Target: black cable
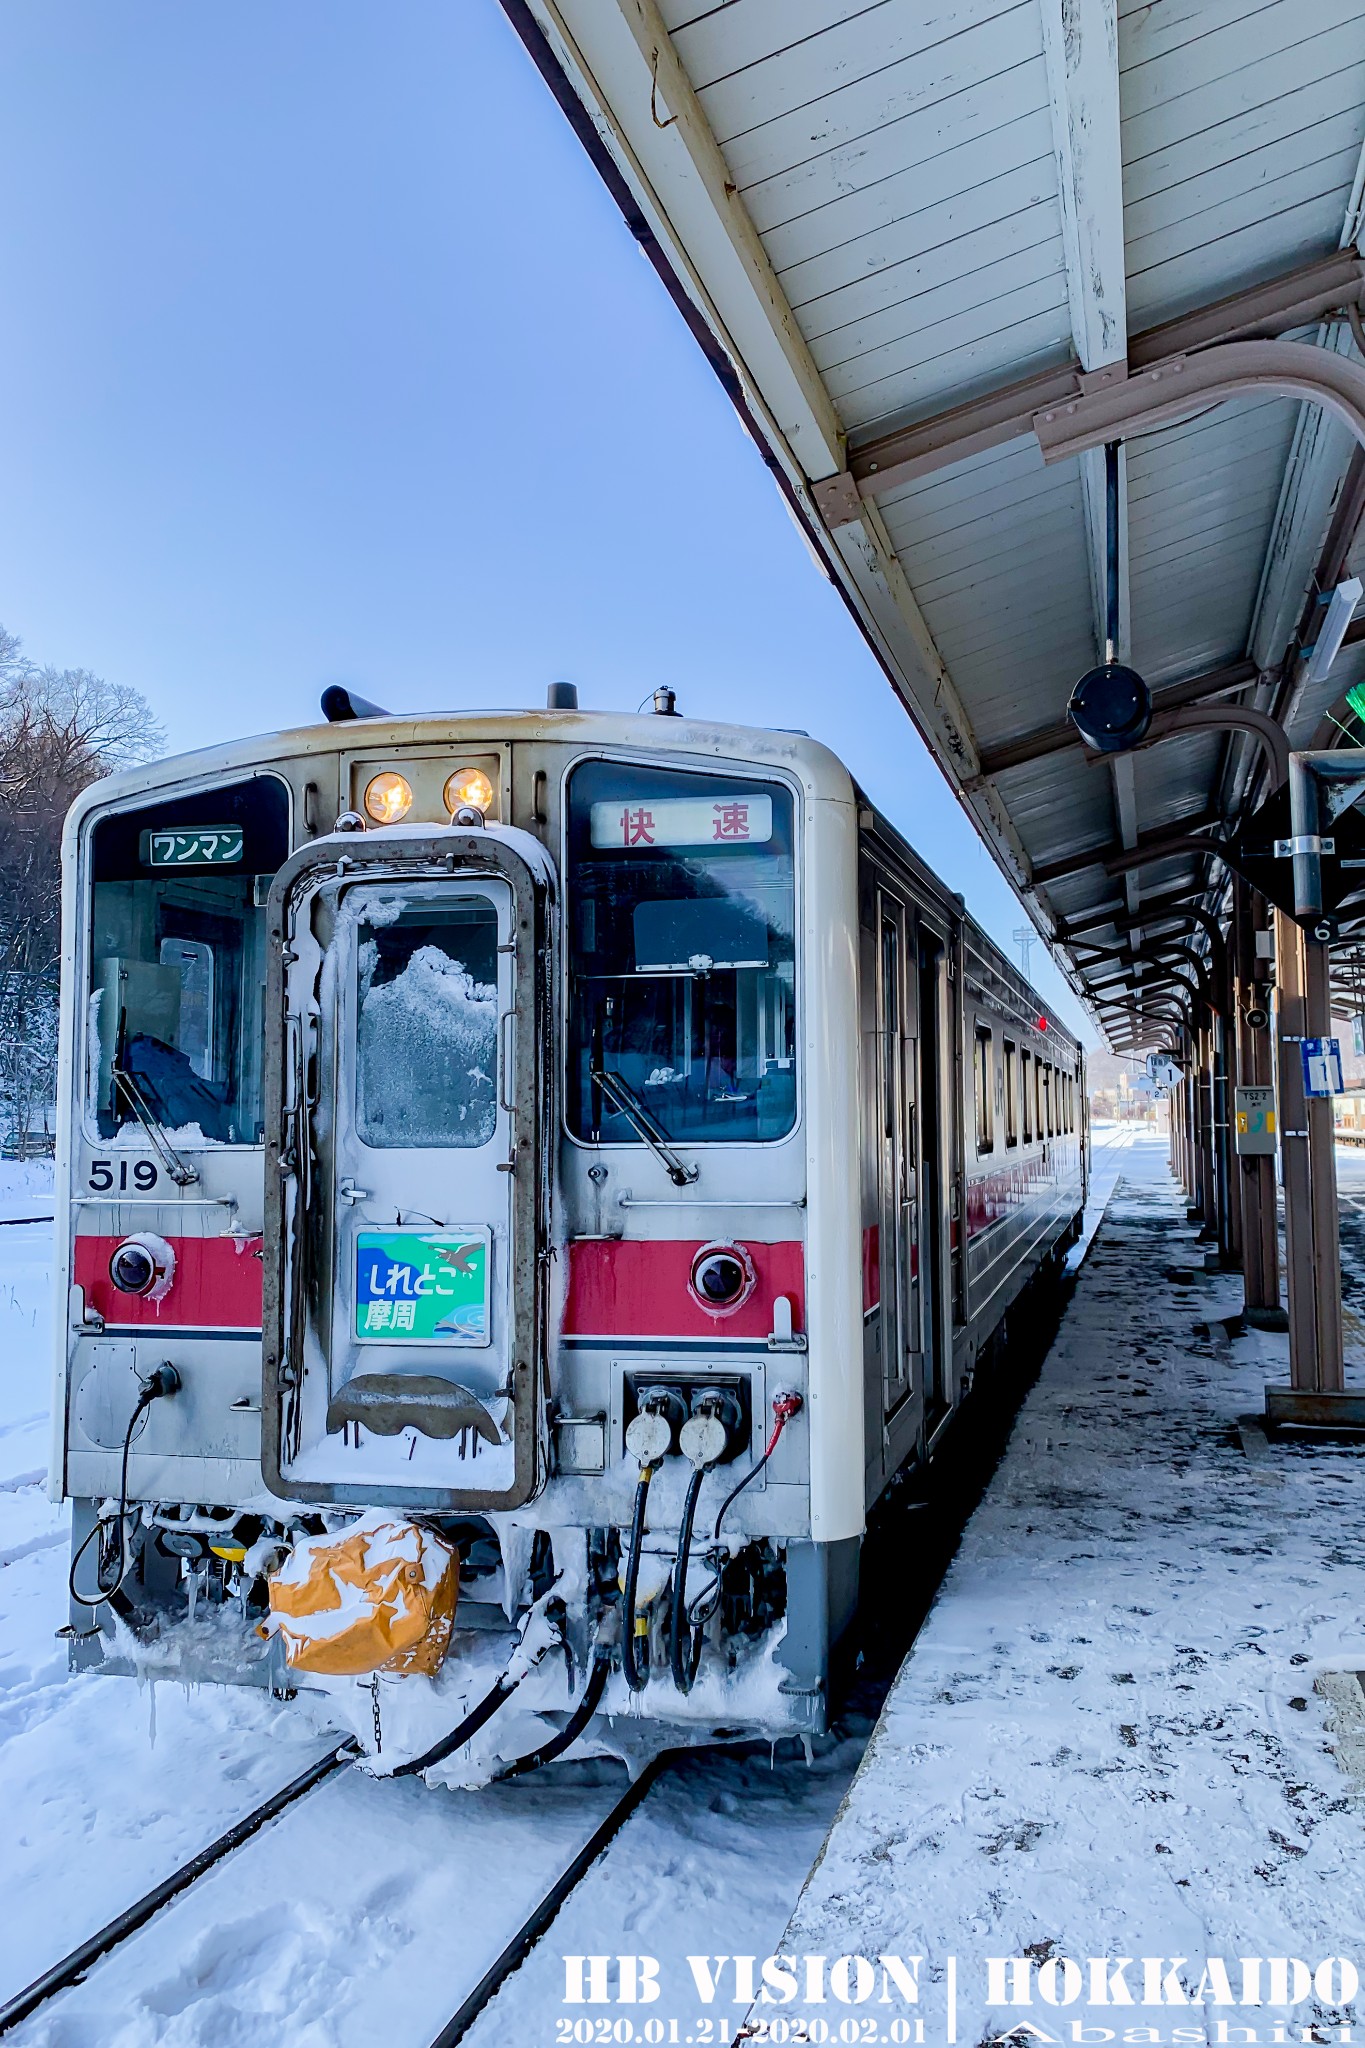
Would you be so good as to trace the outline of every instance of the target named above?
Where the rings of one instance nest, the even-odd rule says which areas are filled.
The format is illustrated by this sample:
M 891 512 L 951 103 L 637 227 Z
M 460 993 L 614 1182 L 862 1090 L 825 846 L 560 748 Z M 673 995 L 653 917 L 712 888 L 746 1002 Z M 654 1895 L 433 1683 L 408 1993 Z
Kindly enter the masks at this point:
M 389 1775 L 395 1778 L 420 1773 L 446 1758 L 473 1736 L 493 1715 L 520 1683 L 525 1672 L 513 1680 L 504 1671 L 490 1690 L 453 1731 L 420 1756 L 397 1766 Z
M 722 1503 L 716 1517 L 713 1533 L 713 1541 L 719 1538 L 722 1520 L 730 1507 L 738 1496 L 762 1471 L 772 1454 L 780 1433 L 780 1429 L 775 1431 L 763 1455 L 748 1471 Z
M 638 1662 L 636 1642 L 636 1595 L 647 1495 L 655 1467 L 647 1465 L 642 1467 L 637 1485 L 632 1523 L 630 1556 L 627 1565 L 623 1594 L 622 1643 L 622 1668 L 628 1687 L 635 1693 L 643 1692 L 648 1682 L 648 1656 L 643 1666 Z
M 69 1594 L 75 1603 L 93 1609 L 106 1604 L 118 1591 L 131 1568 L 126 1531 L 129 1460 L 132 1440 L 139 1422 L 151 1404 L 164 1390 L 159 1386 L 146 1386 L 141 1391 L 125 1432 L 121 1458 L 119 1507 L 117 1521 L 120 1569 L 113 1585 L 105 1586 L 103 1560 L 97 1559 L 96 1570 L 97 1597 L 91 1598 L 80 1593 L 75 1584 L 77 1566 L 92 1540 L 103 1533 L 105 1524 L 98 1519 L 73 1557 L 68 1577 Z
M 604 1692 L 610 1667 L 610 1648 L 600 1644 L 596 1649 L 584 1694 L 573 1714 L 562 1730 L 538 1749 L 515 1760 L 498 1774 L 498 1782 L 536 1770 L 561 1755 L 575 1742 L 595 1713 Z
M 707 1468 L 696 1464 L 690 1479 L 685 1498 L 674 1567 L 671 1616 L 670 1666 L 675 1686 L 684 1695 L 690 1693 L 699 1667 L 703 1636 L 702 1626 L 690 1627 L 686 1604 L 686 1578 L 696 1506 Z

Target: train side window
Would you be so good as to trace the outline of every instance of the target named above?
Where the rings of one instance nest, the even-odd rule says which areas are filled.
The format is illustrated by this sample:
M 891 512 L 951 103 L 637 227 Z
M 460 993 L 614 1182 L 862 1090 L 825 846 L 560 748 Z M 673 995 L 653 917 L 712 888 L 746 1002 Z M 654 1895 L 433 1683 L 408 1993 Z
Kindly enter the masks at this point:
M 1007 1039 L 1003 1041 L 1005 1146 L 1010 1147 L 1018 1146 L 1019 1138 L 1017 1079 L 1017 1049 L 1014 1043 Z
M 1043 1063 L 1041 1072 L 1043 1104 L 1040 1119 L 1040 1134 L 1049 1137 L 1054 1136 L 1054 1113 L 1052 1084 L 1053 1070 L 1050 1063 Z
M 990 1153 L 994 1147 L 993 1118 L 993 1046 L 992 1035 L 989 1029 L 978 1026 L 975 1037 L 974 1070 L 976 1146 L 978 1154 Z
M 1031 1143 L 1033 1138 L 1032 1089 L 1032 1056 L 1026 1048 L 1020 1051 L 1020 1095 L 1022 1111 L 1022 1136 L 1025 1144 Z
M 1041 1142 L 1046 1136 L 1044 1112 L 1044 1062 L 1039 1056 L 1035 1056 L 1034 1065 L 1034 1125 L 1035 1137 Z

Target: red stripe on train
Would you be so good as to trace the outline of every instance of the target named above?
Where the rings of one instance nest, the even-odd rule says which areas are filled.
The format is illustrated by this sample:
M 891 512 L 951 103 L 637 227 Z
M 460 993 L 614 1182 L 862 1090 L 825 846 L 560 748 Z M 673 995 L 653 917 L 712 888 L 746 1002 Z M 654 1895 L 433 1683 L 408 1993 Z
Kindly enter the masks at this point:
M 880 1255 L 880 1226 L 874 1225 L 864 1227 L 862 1242 L 862 1262 L 863 1308 L 865 1314 L 879 1306 L 881 1290 Z
M 785 1294 L 792 1302 L 794 1328 L 804 1328 L 804 1256 L 801 1242 L 744 1243 L 755 1269 L 756 1284 L 748 1300 L 730 1314 L 717 1314 L 702 1308 L 688 1285 L 693 1260 L 703 1241 L 591 1240 L 569 1245 L 569 1280 L 563 1327 L 565 1334 L 602 1336 L 761 1337 L 772 1332 L 774 1299 Z
M 160 1302 L 117 1290 L 109 1277 L 109 1259 L 116 1248 L 126 1240 L 123 1236 L 78 1235 L 74 1242 L 73 1279 L 84 1289 L 87 1305 L 111 1324 L 160 1328 L 219 1328 L 259 1330 L 262 1320 L 262 1265 L 259 1239 L 176 1237 L 167 1240 L 176 1254 L 172 1286 Z

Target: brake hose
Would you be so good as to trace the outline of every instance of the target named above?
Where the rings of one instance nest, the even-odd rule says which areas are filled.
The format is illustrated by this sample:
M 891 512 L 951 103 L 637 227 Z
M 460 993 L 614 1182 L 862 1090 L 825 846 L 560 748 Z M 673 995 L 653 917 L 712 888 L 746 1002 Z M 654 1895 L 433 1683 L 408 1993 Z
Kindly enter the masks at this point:
M 652 1464 L 642 1464 L 637 1484 L 632 1522 L 630 1549 L 623 1590 L 622 1651 L 623 1674 L 631 1691 L 641 1693 L 648 1684 L 648 1657 L 642 1667 L 637 1658 L 637 1640 L 636 1595 L 648 1492 L 655 1468 Z M 647 1644 L 648 1621 L 643 1632 Z
M 389 1775 L 394 1778 L 420 1773 L 446 1758 L 472 1737 L 493 1715 L 516 1688 L 526 1674 L 525 1669 L 510 1679 L 507 1671 L 502 1672 L 493 1686 L 454 1730 L 421 1755 L 396 1766 Z
M 538 1749 L 515 1760 L 498 1774 L 498 1782 L 536 1770 L 561 1755 L 577 1740 L 598 1708 L 606 1685 L 611 1663 L 611 1645 L 601 1641 L 595 1649 L 591 1669 L 582 1699 L 563 1729 Z
M 532 1623 L 552 1596 L 548 1590 L 531 1610 L 522 1626 L 521 1638 L 508 1662 L 493 1685 L 454 1729 L 424 1753 L 397 1766 L 387 1775 L 397 1777 L 421 1773 L 449 1756 L 477 1733 L 549 1651 L 560 1643 L 559 1628 L 553 1624 L 543 1638 L 537 1639 L 531 1636 Z

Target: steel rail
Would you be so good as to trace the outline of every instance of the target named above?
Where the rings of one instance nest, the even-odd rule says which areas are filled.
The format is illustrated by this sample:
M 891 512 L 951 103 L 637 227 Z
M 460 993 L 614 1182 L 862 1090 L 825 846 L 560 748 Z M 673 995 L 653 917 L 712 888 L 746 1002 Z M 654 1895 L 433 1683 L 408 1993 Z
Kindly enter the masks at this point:
M 0 2006 L 0 2035 L 10 2032 L 58 1994 L 82 1982 L 87 1972 L 264 1827 L 355 1759 L 359 1752 L 349 1741 L 323 1756 Z M 431 2048 L 453 2048 L 511 1973 L 522 1963 L 553 1923 L 566 1900 L 643 1801 L 659 1776 L 687 1750 L 667 1749 L 651 1758 L 542 1897 L 438 2034 Z
M 507 1979 L 521 1965 L 550 1928 L 566 1901 L 643 1801 L 660 1775 L 689 1750 L 668 1748 L 653 1756 L 545 1894 L 431 2043 L 431 2048 L 455 2048 Z
M 314 1790 L 338 1770 L 351 1763 L 358 1752 L 349 1741 L 323 1756 L 178 1868 L 58 1962 L 0 2006 L 0 2036 L 10 2031 L 60 1992 L 79 1982 L 91 1966 L 147 1924 L 161 1909 L 297 1801 Z

